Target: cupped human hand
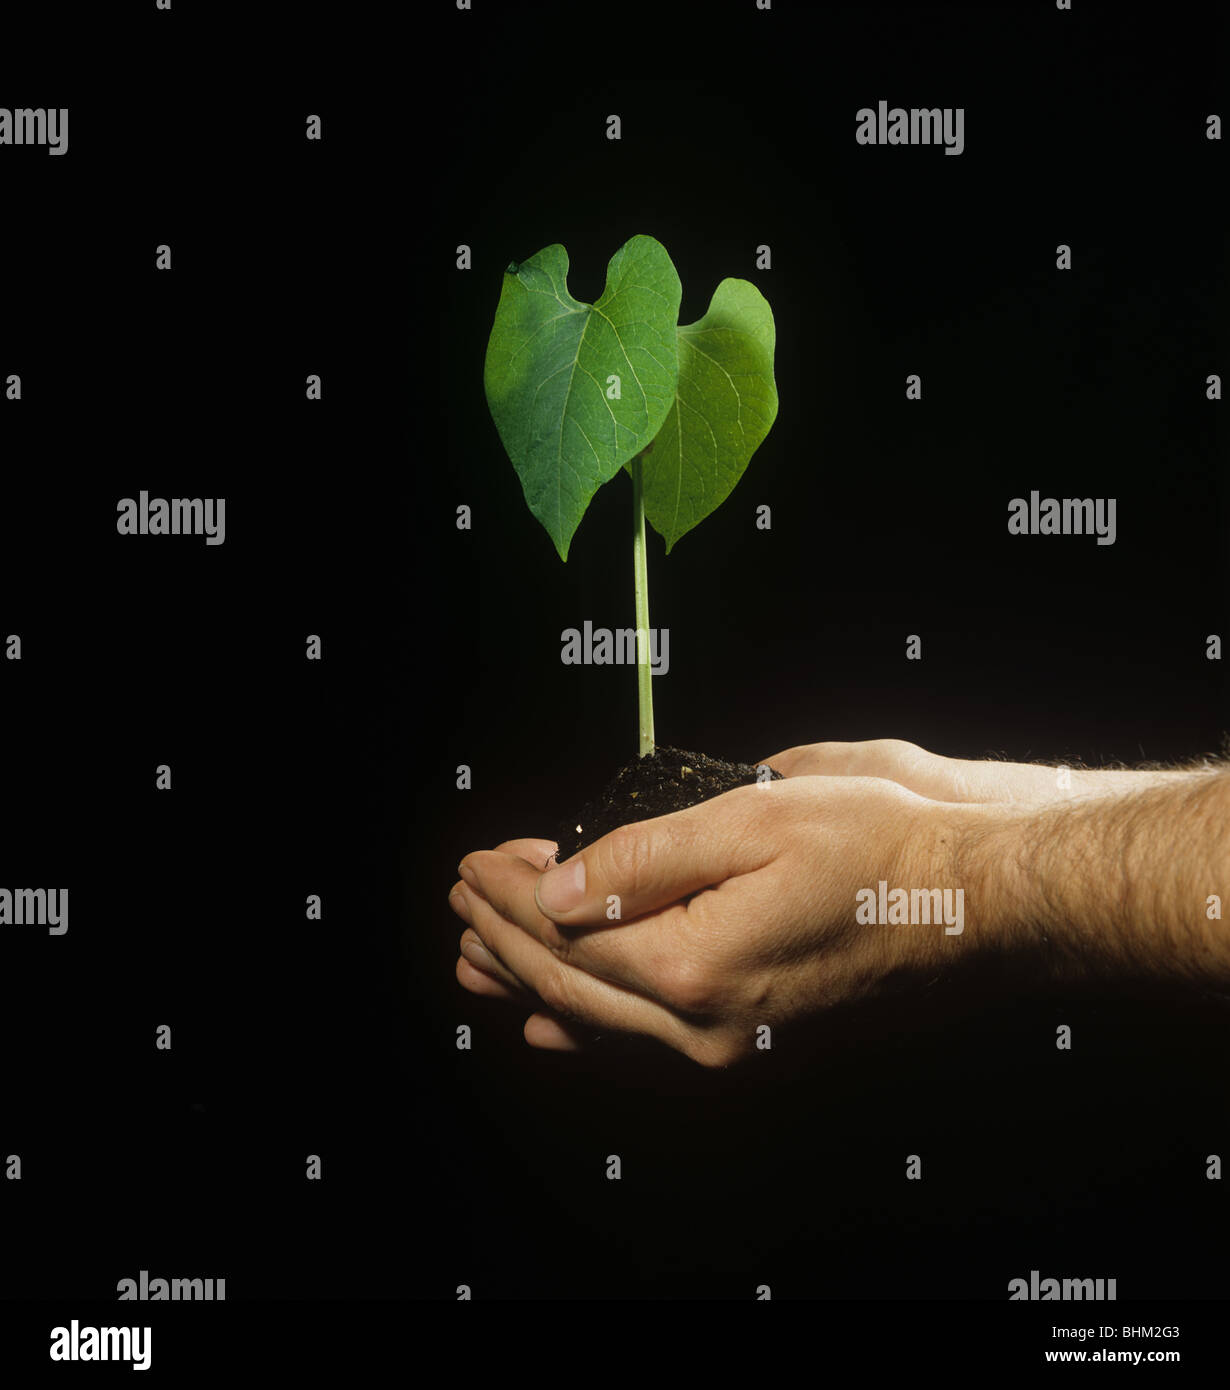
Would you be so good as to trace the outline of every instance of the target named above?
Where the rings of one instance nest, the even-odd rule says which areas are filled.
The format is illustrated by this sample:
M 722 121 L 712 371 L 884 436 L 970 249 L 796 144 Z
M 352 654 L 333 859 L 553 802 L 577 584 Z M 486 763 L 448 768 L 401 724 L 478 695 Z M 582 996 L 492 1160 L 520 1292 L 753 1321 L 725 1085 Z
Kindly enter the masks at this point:
M 543 871 L 554 847 L 549 841 L 516 841 L 465 856 L 450 901 L 466 922 L 458 980 L 473 991 L 539 1004 L 525 1026 L 526 1041 L 541 1047 L 576 1047 L 596 1032 L 614 1031 L 654 1037 L 706 1066 L 725 1066 L 754 1051 L 760 1026 L 774 1027 L 879 990 L 889 981 L 924 975 L 978 946 L 996 921 L 989 902 L 972 906 L 982 931 L 954 937 L 937 925 L 904 927 L 856 920 L 859 892 L 885 881 L 895 887 L 950 888 L 958 837 L 989 814 L 986 806 L 935 800 L 885 777 L 791 773 L 785 780 L 742 787 L 687 810 L 617 828 L 567 861 Z

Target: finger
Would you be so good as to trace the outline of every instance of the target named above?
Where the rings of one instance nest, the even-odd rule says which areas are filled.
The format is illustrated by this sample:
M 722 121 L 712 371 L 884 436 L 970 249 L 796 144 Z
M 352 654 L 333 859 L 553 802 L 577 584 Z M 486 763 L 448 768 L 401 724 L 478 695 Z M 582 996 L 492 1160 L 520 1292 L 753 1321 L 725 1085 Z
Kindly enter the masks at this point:
M 459 953 L 477 969 L 501 981 L 512 990 L 528 993 L 525 986 L 503 962 L 495 958 L 470 926 L 473 914 L 473 905 L 481 899 L 481 894 L 463 882 L 458 882 L 450 896 L 449 902 L 454 911 L 467 925 L 467 930 L 462 933 L 459 943 Z M 533 872 L 527 864 L 526 871 Z
M 526 1020 L 523 1031 L 526 1042 L 531 1046 L 546 1050 L 569 1051 L 581 1051 L 595 1036 L 593 1031 L 580 1029 L 541 1011 L 533 1014 Z
M 547 868 L 558 852 L 558 846 L 555 841 L 538 838 L 523 838 L 507 841 L 495 847 L 498 852 L 511 854 L 525 859 L 541 871 Z
M 494 957 L 471 927 L 466 929 L 459 943 L 460 954 L 474 969 L 500 982 L 517 997 L 532 1000 L 536 998 L 505 964 Z
M 794 747 L 767 761 L 787 777 L 815 776 L 832 777 L 870 777 L 893 781 L 911 791 L 931 799 L 962 802 L 997 798 L 986 795 L 986 787 L 963 773 L 961 768 L 974 769 L 978 764 L 962 765 L 906 741 L 895 739 L 877 739 L 851 742 L 830 741 Z
M 543 914 L 564 927 L 601 924 L 614 920 L 627 921 L 684 899 L 696 892 L 734 876 L 755 871 L 773 858 L 775 849 L 766 833 L 766 820 L 787 784 L 769 782 L 735 789 L 696 806 L 664 816 L 619 827 L 539 877 L 535 892 L 537 905 Z
M 892 755 L 891 740 L 864 740 L 855 742 L 830 741 L 794 746 L 764 761 L 787 777 L 808 776 L 872 776 L 888 778 L 908 771 L 903 757 Z
M 1036 782 L 1029 769 L 1014 764 L 946 758 L 905 740 L 887 738 L 852 742 L 828 742 L 802 746 L 784 755 L 793 776 L 809 775 L 877 778 L 892 781 L 921 796 L 935 800 L 960 803 L 1011 800 L 1028 795 Z
M 602 928 L 619 927 L 619 931 L 570 927 L 562 928 L 540 912 L 534 892 L 541 875 L 520 857 L 489 851 L 469 855 L 465 866 L 479 887 L 471 890 L 472 902 L 484 901 L 502 918 L 521 927 L 566 964 L 652 999 L 662 998 L 661 981 L 670 974 L 670 952 L 678 953 L 695 933 L 689 931 L 687 904 L 677 903 L 627 923 L 618 915 L 604 916 Z
M 474 928 L 487 948 L 536 993 L 551 1013 L 566 1023 L 580 1024 L 600 1031 L 621 1031 L 654 1037 L 686 1053 L 693 1030 L 666 1007 L 615 984 L 567 964 L 519 926 L 503 918 L 485 898 L 473 898 Z
M 486 997 L 497 998 L 520 1004 L 536 1002 L 535 997 L 522 989 L 514 989 L 471 964 L 465 957 L 459 956 L 455 971 L 458 982 L 471 993 Z
M 755 767 L 767 766 L 787 777 L 799 775 L 800 765 L 805 765 L 805 756 L 809 750 L 809 746 L 801 745 L 780 752 L 772 756 L 757 760 Z
M 541 872 L 550 866 L 558 852 L 557 842 L 538 838 L 522 838 L 504 842 L 498 846 L 494 852 L 508 855 L 525 860 Z M 464 882 L 477 891 L 483 891 L 470 871 L 468 855 L 458 866 L 458 870 Z

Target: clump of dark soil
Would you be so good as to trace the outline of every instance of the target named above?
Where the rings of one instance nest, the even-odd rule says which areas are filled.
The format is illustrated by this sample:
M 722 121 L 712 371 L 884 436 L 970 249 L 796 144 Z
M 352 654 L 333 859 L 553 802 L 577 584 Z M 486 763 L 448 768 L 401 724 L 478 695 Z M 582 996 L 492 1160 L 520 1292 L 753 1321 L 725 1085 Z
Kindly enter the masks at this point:
M 579 815 L 560 825 L 556 835 L 558 847 L 557 863 L 565 860 L 620 825 L 645 820 L 694 806 L 742 785 L 757 783 L 756 766 L 714 759 L 703 754 L 658 745 L 652 754 L 634 759 L 619 769 L 598 798 L 588 803 Z M 782 780 L 782 774 L 771 769 L 771 780 Z

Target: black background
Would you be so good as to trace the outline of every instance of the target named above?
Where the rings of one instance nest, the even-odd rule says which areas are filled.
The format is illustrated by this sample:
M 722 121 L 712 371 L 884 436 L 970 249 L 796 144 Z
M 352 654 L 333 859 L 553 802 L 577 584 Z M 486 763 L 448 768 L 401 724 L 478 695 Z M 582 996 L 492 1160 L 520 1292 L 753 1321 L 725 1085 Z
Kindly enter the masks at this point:
M 594 500 L 564 565 L 527 509 L 482 397 L 482 363 L 505 264 L 562 241 L 576 298 L 597 298 L 610 254 L 640 231 L 664 242 L 683 280 L 682 322 L 698 318 L 724 275 L 753 279 L 776 314 L 779 418 L 731 498 L 669 555 L 650 538 L 651 621 L 671 631 L 671 673 L 654 683 L 660 740 L 740 760 L 819 739 L 907 738 L 949 756 L 1134 762 L 1218 751 L 1226 726 L 1226 665 L 1205 660 L 1205 635 L 1227 631 L 1226 405 L 1205 400 L 1206 375 L 1227 375 L 1225 145 L 1205 140 L 1205 116 L 1227 110 L 1226 21 L 1196 9 L 788 6 L 490 6 L 475 10 L 130 6 L 79 20 L 71 50 L 39 36 L 4 52 L 4 100 L 71 107 L 69 156 L 0 148 L 0 378 L 21 372 L 24 400 L 0 403 L 0 635 L 22 634 L 23 661 L 3 663 L 5 883 L 70 887 L 69 933 L 0 932 L 1 1153 L 22 1154 L 23 1182 L 2 1184 L 6 1297 L 109 1298 L 125 1276 L 225 1276 L 229 1298 L 520 1298 L 749 1298 L 766 1282 L 777 1297 L 1003 1299 L 1018 1275 L 1116 1276 L 1120 1299 L 1226 1297 L 1224 1184 L 1205 1180 L 1205 1155 L 1228 1152 L 1225 1003 L 1132 989 L 1116 996 L 1038 997 L 1006 975 L 824 1020 L 796 1042 L 722 1073 L 637 1041 L 570 1057 L 529 1050 L 510 1007 L 466 995 L 452 976 L 461 925 L 445 902 L 464 853 L 548 829 L 596 790 L 635 747 L 635 675 L 559 663 L 563 627 L 631 624 L 630 487 L 619 477 Z M 114 505 L 140 492 L 227 498 L 227 543 L 117 536 Z M 1008 500 L 1030 493 L 1118 498 L 1117 542 L 1007 535 Z M 854 112 L 889 105 L 965 107 L 965 152 L 856 145 Z M 304 400 L 306 373 L 323 374 L 324 400 Z M 154 791 L 156 764 L 173 765 L 174 791 Z M 306 634 L 322 635 L 324 661 L 304 661 Z M 304 140 L 307 113 L 323 116 L 324 141 Z M 324 896 L 324 921 L 303 919 L 310 892 Z M 324 1181 L 304 1181 L 307 1154 L 322 1155 Z

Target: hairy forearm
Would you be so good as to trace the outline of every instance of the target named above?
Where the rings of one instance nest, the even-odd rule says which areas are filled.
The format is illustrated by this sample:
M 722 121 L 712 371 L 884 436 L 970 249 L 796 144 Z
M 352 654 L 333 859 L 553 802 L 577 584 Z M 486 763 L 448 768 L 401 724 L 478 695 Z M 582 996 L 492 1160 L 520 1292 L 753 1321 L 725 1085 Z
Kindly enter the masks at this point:
M 1008 809 L 969 827 L 957 843 L 958 869 L 972 885 L 967 895 L 984 905 L 983 919 L 998 949 L 1028 954 L 1053 978 L 1126 977 L 1166 978 L 1216 988 L 1230 987 L 1230 933 L 1221 912 L 1230 894 L 1230 769 L 1217 767 L 1181 774 L 1123 792 L 1106 792 L 1030 810 Z

